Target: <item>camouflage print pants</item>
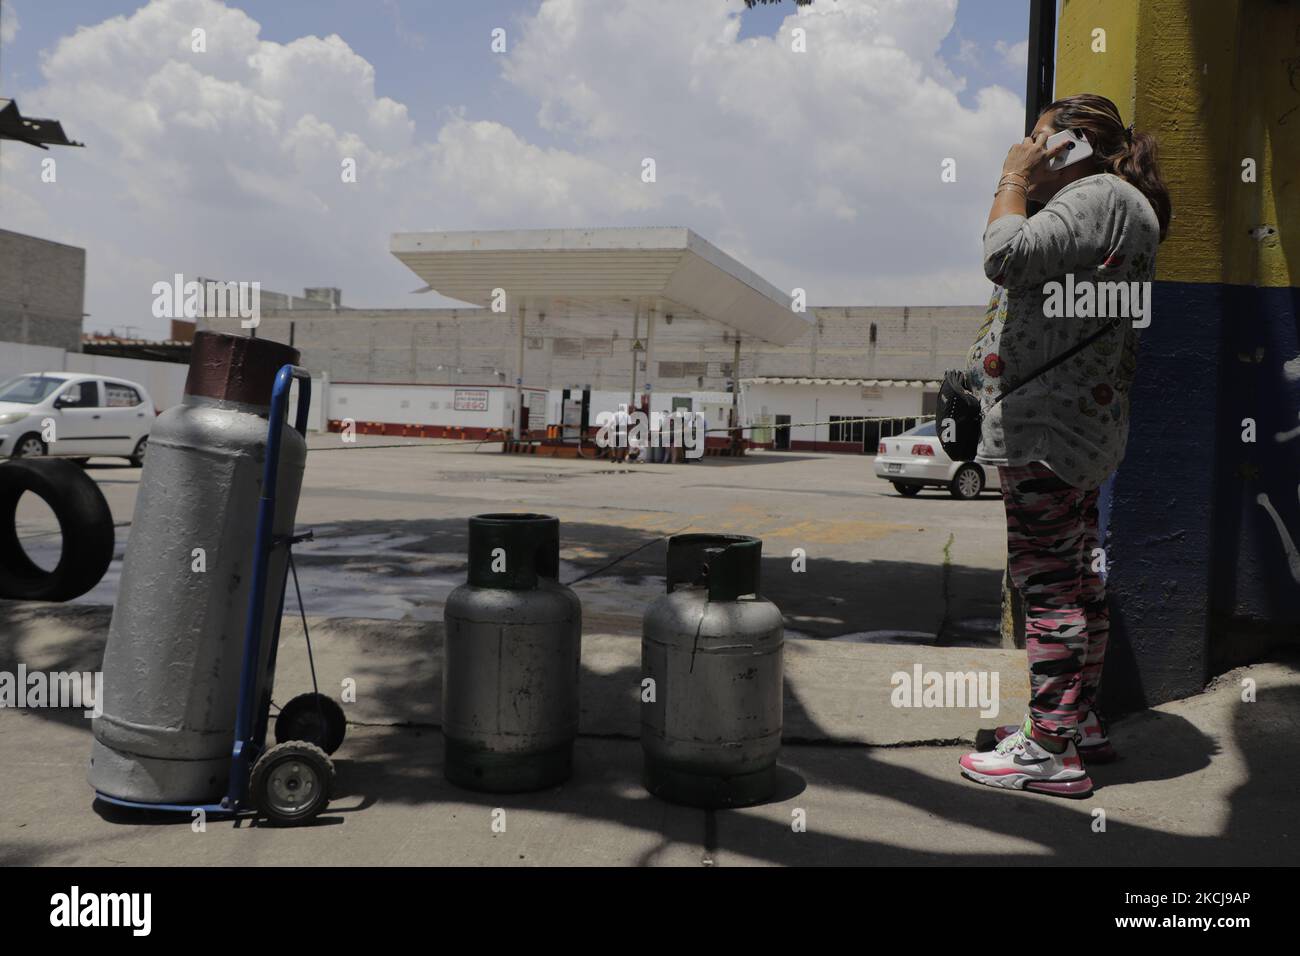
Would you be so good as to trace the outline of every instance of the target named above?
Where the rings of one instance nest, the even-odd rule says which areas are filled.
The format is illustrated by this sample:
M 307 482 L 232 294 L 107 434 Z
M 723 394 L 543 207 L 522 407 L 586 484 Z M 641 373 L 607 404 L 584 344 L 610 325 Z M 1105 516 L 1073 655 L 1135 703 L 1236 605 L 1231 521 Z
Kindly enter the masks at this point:
M 1097 693 L 1109 632 L 1109 617 L 1104 584 L 1096 569 L 1098 561 L 1098 488 L 1086 491 L 1068 485 L 1040 461 L 1028 465 L 998 468 L 1008 527 L 1008 563 L 1010 576 L 1023 597 L 1031 689 L 1030 714 L 1037 728 L 1047 735 L 1072 736 L 1080 717 L 1088 713 Z

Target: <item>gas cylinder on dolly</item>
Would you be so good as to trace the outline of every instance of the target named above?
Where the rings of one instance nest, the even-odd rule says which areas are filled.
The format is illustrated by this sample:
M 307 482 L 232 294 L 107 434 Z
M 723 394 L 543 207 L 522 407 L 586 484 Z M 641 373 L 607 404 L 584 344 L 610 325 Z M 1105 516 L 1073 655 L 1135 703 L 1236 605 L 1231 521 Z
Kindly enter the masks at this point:
M 271 393 L 279 368 L 297 362 L 298 350 L 273 341 L 203 331 L 196 334 L 182 402 L 159 416 L 153 424 L 105 652 L 102 714 L 94 721 L 90 781 L 96 792 L 119 801 L 146 804 L 207 804 L 225 791 L 230 770 L 261 485 L 266 454 Z M 284 421 L 276 482 L 275 536 L 292 537 L 306 455 L 305 439 Z M 269 558 L 257 686 L 270 694 L 269 674 L 282 604 L 288 548 L 274 548 Z

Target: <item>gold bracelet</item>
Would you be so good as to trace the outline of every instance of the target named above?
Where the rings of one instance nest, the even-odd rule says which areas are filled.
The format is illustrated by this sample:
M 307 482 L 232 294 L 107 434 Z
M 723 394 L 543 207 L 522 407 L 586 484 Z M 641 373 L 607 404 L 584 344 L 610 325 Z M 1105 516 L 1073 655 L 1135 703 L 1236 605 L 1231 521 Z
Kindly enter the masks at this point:
M 1003 172 L 1001 179 L 1005 180 L 1012 177 L 1018 178 L 1022 180 L 1027 184 L 1029 179 L 1025 175 L 1012 171 L 1012 172 Z
M 1014 191 L 1019 190 L 1023 196 L 1027 199 L 1027 189 L 1014 183 L 1008 183 L 1005 185 L 1000 184 L 998 189 L 996 189 L 994 194 L 995 198 L 1005 191 L 1009 190 Z

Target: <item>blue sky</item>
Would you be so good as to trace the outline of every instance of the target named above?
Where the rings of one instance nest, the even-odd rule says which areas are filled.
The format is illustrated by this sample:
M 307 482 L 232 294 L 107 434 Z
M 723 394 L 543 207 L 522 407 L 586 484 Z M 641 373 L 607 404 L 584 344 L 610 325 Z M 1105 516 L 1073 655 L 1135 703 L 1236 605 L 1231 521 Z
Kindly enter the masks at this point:
M 980 301 L 983 282 L 974 256 L 986 188 L 1022 119 L 1027 0 L 820 0 L 796 17 L 792 1 L 744 12 L 738 0 L 152 0 L 66 0 L 2 0 L 11 14 L 0 64 L 0 93 L 17 98 L 25 113 L 56 116 L 88 150 L 59 152 L 60 178 L 55 189 L 35 184 L 37 154 L 8 144 L 1 154 L 6 226 L 87 247 L 90 326 L 141 325 L 139 282 L 175 271 L 239 278 L 253 271 L 268 289 L 340 284 L 350 304 L 409 305 L 410 278 L 387 254 L 383 236 L 398 229 L 562 225 L 681 224 L 690 226 L 782 287 L 805 285 L 814 304 L 934 304 Z M 312 179 L 313 156 L 363 152 L 362 189 L 341 197 Z M 656 153 L 671 176 L 652 194 L 626 180 L 644 153 Z M 213 56 L 193 58 L 179 41 L 191 22 L 212 23 Z M 950 153 L 963 163 L 959 184 L 943 192 L 927 173 Z M 912 203 L 910 235 L 889 234 L 895 196 Z M 789 30 L 805 22 L 812 39 L 807 58 L 789 58 Z M 491 54 L 487 38 L 496 26 L 507 30 L 509 54 Z M 273 51 L 270 68 L 244 69 L 259 43 Z M 956 215 L 961 234 L 935 237 Z M 739 35 L 716 38 L 737 15 Z M 453 197 L 445 184 L 478 184 Z M 307 43 L 335 34 L 342 44 Z
M 416 118 L 432 118 L 450 105 L 466 104 L 482 115 L 525 130 L 532 121 L 531 106 L 500 80 L 498 64 L 480 54 L 478 40 L 496 26 L 513 27 L 522 17 L 535 12 L 542 0 L 244 0 L 230 3 L 246 11 L 262 25 L 263 38 L 287 42 L 305 34 L 339 34 L 360 54 L 377 66 L 377 91 L 407 104 Z M 18 12 L 23 40 L 3 49 L 3 90 L 12 91 L 37 81 L 41 53 L 75 29 L 131 12 L 143 5 L 140 0 L 0 0 Z M 962 0 L 954 28 L 943 41 L 941 54 L 955 61 L 960 55 L 963 40 L 989 50 L 998 42 L 1011 44 L 1026 38 L 1028 27 L 1028 0 Z M 968 106 L 974 89 L 999 82 L 1023 94 L 1024 73 L 999 58 L 988 56 L 971 61 L 967 74 L 969 87 L 962 97 Z M 772 35 L 794 8 L 793 0 L 742 11 L 740 38 Z

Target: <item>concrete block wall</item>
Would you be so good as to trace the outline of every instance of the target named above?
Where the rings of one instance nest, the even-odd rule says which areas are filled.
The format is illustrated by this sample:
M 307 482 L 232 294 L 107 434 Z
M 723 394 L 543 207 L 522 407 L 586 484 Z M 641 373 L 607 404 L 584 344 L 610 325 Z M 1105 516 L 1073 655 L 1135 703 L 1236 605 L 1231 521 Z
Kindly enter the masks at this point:
M 297 345 L 307 367 L 328 372 L 334 381 L 494 384 L 514 384 L 518 317 L 472 309 L 391 310 L 320 310 L 264 311 L 257 335 Z M 787 347 L 743 343 L 740 377 L 790 376 L 936 379 L 948 368 L 964 365 L 966 353 L 985 311 L 982 306 L 956 307 L 817 307 L 808 335 Z M 631 388 L 632 323 L 625 321 L 602 337 L 553 319 L 539 321 L 530 317 L 525 324 L 524 383 L 552 387 L 583 385 L 612 390 Z M 706 343 L 673 344 L 672 330 L 659 319 L 650 368 L 638 367 L 637 382 L 664 391 L 722 390 L 728 387 L 735 352 L 720 333 Z M 660 376 L 667 362 L 703 364 L 705 375 Z M 243 335 L 236 319 L 199 319 L 200 326 Z M 647 339 L 643 322 L 637 338 Z
M 754 376 L 860 377 L 865 378 L 939 378 L 946 369 L 965 366 L 966 355 L 984 314 L 983 307 L 965 306 L 955 307 L 821 307 L 813 309 L 817 324 L 806 339 L 784 348 L 764 347 L 754 352 Z
M 78 352 L 81 348 L 86 255 L 84 249 L 0 229 L 0 341 Z

